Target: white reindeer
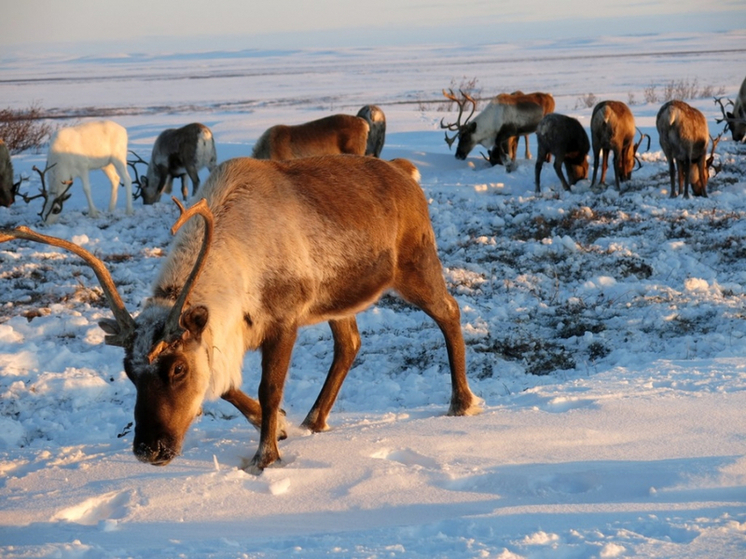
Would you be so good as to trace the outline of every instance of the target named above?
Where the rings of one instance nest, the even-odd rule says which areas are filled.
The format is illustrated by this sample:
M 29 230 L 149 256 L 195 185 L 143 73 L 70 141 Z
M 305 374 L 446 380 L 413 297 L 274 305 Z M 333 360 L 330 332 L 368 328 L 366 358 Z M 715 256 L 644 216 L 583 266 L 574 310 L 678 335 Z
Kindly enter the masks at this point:
M 94 121 L 59 129 L 51 139 L 47 158 L 46 169 L 48 176 L 48 195 L 41 214 L 43 220 L 47 223 L 55 223 L 62 208 L 60 202 L 75 178 L 80 178 L 88 203 L 90 217 L 98 217 L 98 212 L 92 199 L 89 178 L 89 170 L 101 169 L 111 181 L 111 193 L 109 211 L 113 211 L 116 206 L 120 177 L 123 181 L 126 193 L 126 213 L 133 214 L 131 179 L 127 170 L 127 148 L 128 138 L 126 129 L 117 123 L 110 121 Z

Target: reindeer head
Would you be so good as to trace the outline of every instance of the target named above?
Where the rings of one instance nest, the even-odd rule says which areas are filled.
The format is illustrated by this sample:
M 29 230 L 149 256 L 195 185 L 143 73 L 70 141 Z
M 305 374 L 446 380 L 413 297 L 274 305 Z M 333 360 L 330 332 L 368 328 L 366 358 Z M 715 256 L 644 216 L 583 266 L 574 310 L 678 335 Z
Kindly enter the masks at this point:
M 647 138 L 647 145 L 646 152 L 650 147 L 650 136 L 641 132 L 638 128 L 637 130 L 640 135 L 638 142 L 630 144 L 624 147 L 621 156 L 621 168 L 620 181 L 627 181 L 631 179 L 631 175 L 634 170 L 636 163 L 640 169 L 642 166 L 640 159 L 637 157 L 637 153 L 643 141 Z
M 714 98 L 715 104 L 719 104 L 723 118 L 715 120 L 717 124 L 725 122 L 724 133 L 731 129 L 733 141 L 740 142 L 746 141 L 746 107 L 743 99 L 739 98 L 735 103 L 728 98 L 724 104 L 722 98 Z M 733 112 L 725 111 L 727 105 L 733 105 Z
M 41 175 L 42 191 L 44 200 L 44 204 L 42 210 L 39 215 L 48 224 L 54 224 L 58 219 L 64 203 L 71 195 L 69 191 L 73 183 L 72 177 L 61 175 L 57 170 L 56 164 L 54 163 L 45 167 L 44 171 L 39 171 L 35 166 L 34 169 Z M 45 184 L 45 175 L 49 171 L 48 185 Z
M 574 153 L 576 154 L 567 154 L 564 160 L 564 164 L 568 177 L 568 181 L 571 186 L 576 184 L 580 180 L 586 179 L 588 176 L 589 163 L 586 154 Z
M 46 185 L 45 177 L 47 172 L 55 166 L 55 164 L 47 165 L 43 171 L 34 166 L 32 168 L 40 175 L 40 190 L 38 194 L 34 195 L 28 195 L 20 192 L 20 187 L 23 181 L 29 179 L 23 177 L 13 185 L 13 202 L 16 196 L 20 196 L 27 204 L 38 198 L 42 198 L 44 202 L 42 209 L 38 215 L 47 223 L 54 223 L 62 209 L 64 202 L 70 198 L 71 194 L 68 192 L 74 182 L 71 180 L 63 183 L 63 188 L 54 193 L 48 191 Z
M 693 163 L 690 168 L 690 182 L 692 187 L 692 191 L 695 196 L 706 196 L 707 185 L 709 180 L 709 172 L 711 168 L 716 175 L 722 168 L 722 164 L 718 166 L 714 165 L 715 157 L 715 150 L 723 135 L 722 131 L 718 136 L 714 138 L 710 136 L 711 143 L 712 143 L 709 156 L 706 152 L 702 156 L 705 160 L 704 169 L 704 173 L 700 174 L 700 168 L 698 164 Z
M 474 98 L 460 90 L 462 98 L 460 100 L 451 89 L 447 92 L 443 89 L 443 95 L 450 100 L 457 104 L 459 111 L 456 123 L 446 124 L 441 118 L 440 128 L 455 131 L 456 135 L 449 137 L 445 131 L 445 140 L 450 149 L 454 141 L 458 138 L 459 142 L 457 146 L 456 154 L 456 158 L 461 160 L 465 159 L 477 143 L 473 136 L 476 131 L 476 122 L 468 122 L 475 112 L 477 103 Z M 467 102 L 472 105 L 471 110 L 465 121 L 462 123 L 461 118 Z
M 157 164 L 151 161 L 149 165 L 145 176 L 140 177 L 141 192 L 144 205 L 152 205 L 159 201 L 163 192 L 167 178 L 168 171 L 164 169 L 160 169 Z
M 173 234 L 193 216 L 200 215 L 205 221 L 205 232 L 201 248 L 190 274 L 175 300 L 167 296 L 154 298 L 135 320 L 127 311 L 110 274 L 102 261 L 80 246 L 65 240 L 40 234 L 25 227 L 19 227 L 13 230 L 0 230 L 0 243 L 15 238 L 31 240 L 63 248 L 81 257 L 95 272 L 115 318 L 98 322 L 106 334 L 105 344 L 123 347 L 125 352 L 124 363 L 125 372 L 136 388 L 134 453 L 139 460 L 155 465 L 165 465 L 180 453 L 184 436 L 191 423 L 199 413 L 210 380 L 209 349 L 203 339 L 209 316 L 208 308 L 200 305 L 188 306 L 187 300 L 204 265 L 212 238 L 213 216 L 204 199 L 187 210 L 174 198 L 181 211 L 181 215 L 171 230 Z

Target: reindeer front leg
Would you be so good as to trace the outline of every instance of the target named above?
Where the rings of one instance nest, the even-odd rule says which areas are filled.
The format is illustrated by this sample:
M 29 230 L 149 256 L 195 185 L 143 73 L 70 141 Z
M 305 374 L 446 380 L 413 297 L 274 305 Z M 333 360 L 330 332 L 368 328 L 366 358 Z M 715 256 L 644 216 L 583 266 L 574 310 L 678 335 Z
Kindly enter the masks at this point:
M 562 169 L 563 158 L 555 155 L 555 159 L 553 165 L 554 168 L 557 175 L 560 180 L 563 187 L 565 191 L 572 191 L 567 181 L 564 176 Z
M 96 208 L 92 197 L 88 170 L 80 174 L 83 189 L 88 203 L 89 209 L 89 217 L 94 218 L 98 217 L 99 214 Z
M 278 325 L 265 339 L 261 346 L 262 358 L 262 375 L 258 393 L 262 419 L 260 433 L 259 447 L 247 470 L 258 475 L 266 467 L 281 459 L 277 444 L 278 426 L 278 420 L 284 385 L 290 362 L 293 348 L 297 335 L 297 326 Z
M 220 397 L 230 403 L 239 410 L 244 417 L 260 432 L 262 423 L 261 408 L 259 402 L 253 399 L 237 388 L 231 388 Z M 280 422 L 278 426 L 278 439 L 283 440 L 287 437 L 286 426 L 284 417 L 286 413 L 281 409 L 278 418 Z

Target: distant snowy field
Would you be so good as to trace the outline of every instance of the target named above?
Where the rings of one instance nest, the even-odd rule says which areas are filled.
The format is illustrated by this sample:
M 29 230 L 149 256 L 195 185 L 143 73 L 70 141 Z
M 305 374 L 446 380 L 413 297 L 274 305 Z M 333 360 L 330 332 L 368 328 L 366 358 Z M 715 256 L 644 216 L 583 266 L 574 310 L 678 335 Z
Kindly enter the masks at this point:
M 653 122 L 661 103 L 645 103 L 645 89 L 683 79 L 734 97 L 745 74 L 746 32 L 712 35 L 656 35 L 577 42 L 270 52 L 256 51 L 161 55 L 131 54 L 104 58 L 0 57 L 0 107 L 24 108 L 32 99 L 61 117 L 97 113 L 128 127 L 131 148 L 147 160 L 155 137 L 165 128 L 200 121 L 215 133 L 219 160 L 249 155 L 256 139 L 269 125 L 298 123 L 337 112 L 354 113 L 364 104 L 377 103 L 388 116 L 385 158 L 408 157 L 420 168 L 448 284 L 461 305 L 470 387 L 485 400 L 485 411 L 476 417 L 445 417 L 451 388 L 443 339 L 433 321 L 390 296 L 358 317 L 363 346 L 330 417 L 331 431 L 313 436 L 295 427 L 280 445 L 284 464 L 257 477 L 240 470 L 241 459 L 253 456 L 259 436 L 227 402 L 209 402 L 187 436 L 182 455 L 164 469 L 141 464 L 131 455 L 134 389 L 123 373 L 121 349 L 104 346 L 97 320 L 110 316 L 91 271 L 73 256 L 42 245 L 13 242 L 0 247 L 0 555 L 7 558 L 214 557 L 590 558 L 625 557 L 729 558 L 746 556 L 746 147 L 725 138 L 716 151 L 723 170 L 710 181 L 709 199 L 669 200 L 667 168 Z M 534 195 L 534 160 L 520 159 L 515 173 L 488 166 L 476 148 L 467 161 L 457 161 L 445 143 L 438 122 L 456 115 L 439 110 L 440 89 L 476 77 L 483 97 L 515 90 L 552 92 L 559 112 L 578 117 L 587 128 L 592 110 L 578 101 L 587 95 L 630 102 L 640 129 L 652 136 L 652 146 L 623 192 L 592 193 L 586 180 L 564 193 L 550 165 L 543 168 L 541 195 Z M 81 243 L 107 262 L 129 308 L 135 312 L 148 295 L 177 212 L 171 202 L 145 207 L 136 200 L 134 217 L 125 216 L 122 190 L 116 212 L 91 220 L 78 182 L 57 223 L 43 231 Z M 332 344 L 327 324 L 303 329 L 296 346 L 283 402 L 292 425 L 298 425 L 314 401 L 330 363 Z M 37 224 L 40 202 L 0 209 L 0 227 Z M 25 153 L 13 158 L 16 173 L 30 178 L 23 191 L 38 189 L 33 165 L 44 167 L 45 153 Z M 712 135 L 720 131 L 718 106 L 709 97 L 688 101 L 706 114 Z M 257 394 L 259 355 L 245 356 L 244 390 Z M 91 173 L 98 209 L 108 206 L 108 184 L 102 172 Z M 65 126 L 83 117 L 56 120 Z

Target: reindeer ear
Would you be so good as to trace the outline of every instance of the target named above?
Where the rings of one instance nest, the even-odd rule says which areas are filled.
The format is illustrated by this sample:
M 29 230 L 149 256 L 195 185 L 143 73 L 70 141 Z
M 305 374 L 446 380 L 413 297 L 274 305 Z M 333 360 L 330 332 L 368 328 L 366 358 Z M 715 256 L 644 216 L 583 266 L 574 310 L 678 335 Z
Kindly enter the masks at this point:
M 104 344 L 126 348 L 130 342 L 127 340 L 128 332 L 129 331 L 123 330 L 122 325 L 114 319 L 103 319 L 98 323 L 106 335 L 104 340 Z
M 209 316 L 208 308 L 204 306 L 196 306 L 188 309 L 181 314 L 180 321 L 180 326 L 188 332 L 192 338 L 199 340 L 204 329 L 205 329 Z
M 120 334 L 121 331 L 119 325 L 116 320 L 110 319 L 101 319 L 98 324 L 106 334 L 115 336 Z

